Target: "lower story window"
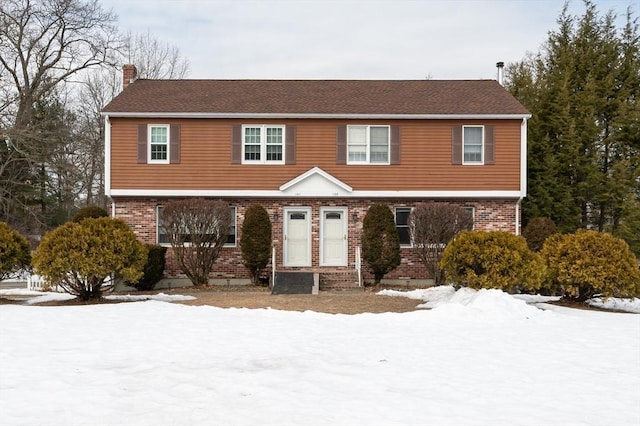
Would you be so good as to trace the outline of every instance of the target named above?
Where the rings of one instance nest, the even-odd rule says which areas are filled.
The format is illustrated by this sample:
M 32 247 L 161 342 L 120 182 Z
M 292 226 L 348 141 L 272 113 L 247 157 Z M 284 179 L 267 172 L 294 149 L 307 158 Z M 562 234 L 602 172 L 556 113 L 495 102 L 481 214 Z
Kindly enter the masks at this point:
M 473 225 L 471 229 L 475 229 L 475 208 L 473 207 L 464 207 L 464 210 L 468 212 L 471 216 Z
M 411 208 L 407 207 L 397 207 L 395 210 L 395 219 L 396 227 L 398 234 L 401 246 L 411 246 L 411 241 L 408 223 L 409 216 L 411 212 Z
M 236 207 L 230 207 L 232 219 L 231 225 L 225 246 L 236 246 L 237 224 Z M 162 207 L 158 207 L 157 210 L 156 222 L 157 234 L 157 243 L 163 245 L 170 244 L 169 238 L 164 232 L 161 221 L 161 215 Z M 187 236 L 186 240 L 189 241 L 189 237 Z

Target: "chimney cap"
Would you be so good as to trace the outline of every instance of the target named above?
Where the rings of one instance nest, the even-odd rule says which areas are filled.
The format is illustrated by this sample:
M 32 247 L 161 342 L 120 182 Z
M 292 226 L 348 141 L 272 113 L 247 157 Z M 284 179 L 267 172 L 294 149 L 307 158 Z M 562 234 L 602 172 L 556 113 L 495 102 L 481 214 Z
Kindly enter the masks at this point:
M 505 67 L 504 66 L 504 62 L 501 61 L 496 63 L 496 67 L 501 68 Z

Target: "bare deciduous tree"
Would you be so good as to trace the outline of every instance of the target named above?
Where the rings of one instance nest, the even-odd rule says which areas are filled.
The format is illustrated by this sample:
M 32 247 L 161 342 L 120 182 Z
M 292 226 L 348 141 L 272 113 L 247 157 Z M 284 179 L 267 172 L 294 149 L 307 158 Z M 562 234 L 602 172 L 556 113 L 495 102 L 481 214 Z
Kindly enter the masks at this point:
M 178 265 L 194 285 L 206 285 L 213 266 L 219 255 L 220 251 L 227 240 L 232 223 L 232 219 L 229 205 L 222 200 L 192 199 L 183 200 L 170 202 L 162 208 L 160 215 L 161 226 L 173 249 Z
M 17 104 L 15 115 L 14 126 L 19 129 L 25 127 L 31 118 L 34 103 L 63 81 L 82 70 L 104 63 L 112 52 L 118 45 L 116 22 L 116 17 L 112 12 L 103 10 L 97 0 L 88 1 L 76 0 L 52 0 L 46 1 L 24 0 L 0 0 L 0 67 L 12 82 Z
M 154 79 L 178 79 L 183 78 L 188 74 L 190 66 L 189 61 L 182 56 L 178 48 L 167 43 L 162 42 L 148 32 L 133 35 L 129 33 L 126 40 L 126 51 L 124 55 L 127 59 L 129 63 L 136 65 L 139 78 Z
M 38 130 L 33 124 L 38 103 L 52 94 L 56 88 L 81 72 L 108 61 L 115 48 L 119 47 L 116 17 L 112 12 L 104 10 L 96 0 L 0 0 L 0 72 L 2 87 L 0 91 L 0 122 L 2 167 L 0 171 L 0 185 L 3 189 L 0 200 L 0 218 L 7 218 L 21 210 L 22 216 L 33 212 L 28 203 L 29 193 L 33 191 L 33 175 L 41 172 L 43 163 L 41 154 L 48 151 L 48 139 L 41 138 Z
M 420 203 L 413 209 L 409 217 L 409 229 L 413 246 L 420 259 L 433 278 L 436 285 L 444 284 L 444 273 L 438 266 L 439 261 L 446 246 L 454 237 L 457 233 L 463 230 L 471 230 L 473 226 L 473 218 L 471 212 L 461 207 L 444 203 Z

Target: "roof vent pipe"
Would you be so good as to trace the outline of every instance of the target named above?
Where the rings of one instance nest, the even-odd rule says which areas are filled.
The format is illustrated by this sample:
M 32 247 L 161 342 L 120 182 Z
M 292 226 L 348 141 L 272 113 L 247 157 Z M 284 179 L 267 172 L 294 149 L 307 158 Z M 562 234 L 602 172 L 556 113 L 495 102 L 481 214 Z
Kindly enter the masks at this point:
M 502 86 L 504 85 L 504 62 L 498 62 L 496 63 L 497 71 L 497 79 L 498 83 Z

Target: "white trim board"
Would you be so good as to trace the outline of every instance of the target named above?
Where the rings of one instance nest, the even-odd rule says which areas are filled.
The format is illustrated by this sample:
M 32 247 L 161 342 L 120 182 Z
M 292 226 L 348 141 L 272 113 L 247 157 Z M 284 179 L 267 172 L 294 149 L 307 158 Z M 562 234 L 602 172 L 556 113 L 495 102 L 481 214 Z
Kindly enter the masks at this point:
M 326 198 L 336 198 L 335 193 L 317 193 L 313 192 L 289 194 L 276 190 L 194 190 L 148 189 L 140 188 L 138 189 L 110 189 L 110 195 L 117 197 L 212 197 L 235 198 L 307 198 L 311 197 Z M 507 199 L 524 197 L 521 191 L 515 190 L 476 191 L 469 190 L 467 191 L 353 191 L 347 194 L 340 194 L 338 198 L 503 198 Z

